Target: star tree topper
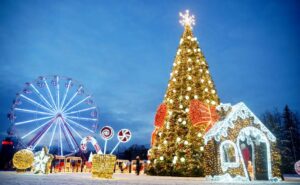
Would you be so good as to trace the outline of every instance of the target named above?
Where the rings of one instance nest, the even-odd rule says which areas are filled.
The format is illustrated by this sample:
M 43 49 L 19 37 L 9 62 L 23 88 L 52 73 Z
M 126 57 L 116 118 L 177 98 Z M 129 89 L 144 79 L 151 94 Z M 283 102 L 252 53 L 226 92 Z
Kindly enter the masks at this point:
M 179 21 L 182 26 L 190 26 L 192 28 L 195 24 L 195 17 L 194 15 L 190 15 L 189 12 L 189 10 L 186 10 L 185 13 L 186 14 L 184 14 L 180 12 L 179 14 L 181 18 Z

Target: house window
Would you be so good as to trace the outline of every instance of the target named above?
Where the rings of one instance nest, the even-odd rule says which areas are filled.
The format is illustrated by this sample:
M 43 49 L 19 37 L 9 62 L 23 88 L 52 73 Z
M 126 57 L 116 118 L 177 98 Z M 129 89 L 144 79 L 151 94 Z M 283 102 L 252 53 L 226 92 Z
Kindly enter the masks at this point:
M 222 149 L 224 153 L 224 162 L 231 163 L 233 162 L 237 162 L 236 159 L 234 146 L 230 143 L 225 143 L 222 148 Z
M 221 157 L 220 155 L 221 161 L 221 167 L 224 172 L 227 171 L 228 168 L 234 168 L 239 166 L 239 162 L 238 153 L 237 149 L 236 144 L 229 140 L 225 140 L 227 141 L 223 141 L 220 146 L 220 151 Z

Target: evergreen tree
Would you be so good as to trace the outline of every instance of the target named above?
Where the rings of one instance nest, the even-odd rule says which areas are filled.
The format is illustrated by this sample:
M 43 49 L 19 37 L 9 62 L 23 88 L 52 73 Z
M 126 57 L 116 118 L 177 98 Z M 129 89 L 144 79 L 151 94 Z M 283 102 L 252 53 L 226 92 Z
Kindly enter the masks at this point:
M 153 134 L 153 143 L 150 153 L 150 165 L 148 173 L 156 175 L 191 176 L 204 176 L 203 161 L 203 155 L 204 143 L 203 136 L 208 125 L 202 124 L 200 117 L 207 119 L 215 106 L 219 104 L 219 99 L 212 79 L 209 72 L 206 60 L 200 48 L 196 37 L 193 36 L 192 27 L 194 23 L 194 17 L 189 15 L 188 10 L 185 15 L 181 15 L 183 19 L 181 21 L 184 27 L 184 32 L 180 40 L 180 42 L 174 62 L 163 104 L 159 108 L 156 117 L 156 129 Z M 192 112 L 197 112 L 198 116 L 191 116 Z M 199 107 L 199 109 L 193 109 L 194 105 Z M 208 121 L 204 120 L 205 123 L 213 123 Z
M 277 140 L 277 146 L 280 151 L 281 157 L 282 158 L 281 171 L 284 174 L 291 173 L 295 173 L 294 167 L 294 163 L 300 159 L 300 142 L 299 121 L 299 117 L 297 114 L 290 110 L 288 106 L 285 106 L 283 113 L 281 113 L 276 109 L 272 112 L 266 111 L 261 117 L 261 119 L 271 132 L 276 136 Z
M 269 112 L 271 111 L 266 111 L 266 112 L 262 114 L 261 119 L 262 121 L 265 125 L 274 135 L 277 139 L 277 144 L 279 149 L 281 144 L 281 142 L 280 141 L 283 129 L 282 124 L 282 115 L 278 110 L 278 109 L 273 110 L 275 111 Z
M 292 112 L 287 105 L 286 105 L 284 109 L 282 119 L 283 117 L 283 126 L 282 124 L 283 129 L 281 138 L 282 146 L 281 151 L 283 167 L 283 172 L 286 173 L 295 173 L 294 167 L 294 163 L 298 160 L 299 160 L 300 154 L 299 150 L 300 146 L 300 137 L 298 125 L 299 125 L 299 121 L 295 113 Z

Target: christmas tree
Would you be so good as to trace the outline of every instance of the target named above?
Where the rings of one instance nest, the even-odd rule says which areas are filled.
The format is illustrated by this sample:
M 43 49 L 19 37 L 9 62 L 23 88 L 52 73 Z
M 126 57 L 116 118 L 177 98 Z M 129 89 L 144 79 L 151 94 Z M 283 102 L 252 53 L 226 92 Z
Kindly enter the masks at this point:
M 215 108 L 219 103 L 219 99 L 212 79 L 209 72 L 206 60 L 200 48 L 196 37 L 193 36 L 193 27 L 195 24 L 195 19 L 193 15 L 190 15 L 188 9 L 184 14 L 180 13 L 181 18 L 180 22 L 184 27 L 184 32 L 180 40 L 179 47 L 176 54 L 166 93 L 163 102 L 159 107 L 155 119 L 155 129 L 152 135 L 152 147 L 150 151 L 150 162 L 148 170 L 148 174 L 157 175 L 186 176 L 204 176 L 203 161 L 204 143 L 203 136 L 206 132 L 218 118 Z

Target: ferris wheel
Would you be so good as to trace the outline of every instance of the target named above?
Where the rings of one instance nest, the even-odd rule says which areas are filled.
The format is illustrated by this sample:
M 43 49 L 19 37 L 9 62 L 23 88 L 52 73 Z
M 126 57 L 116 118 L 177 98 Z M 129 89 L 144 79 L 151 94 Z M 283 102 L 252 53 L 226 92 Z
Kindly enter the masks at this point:
M 19 93 L 17 95 L 13 103 L 11 110 L 8 114 L 8 117 L 12 124 L 10 132 L 18 137 L 25 146 L 34 150 L 39 146 L 46 146 L 54 153 L 64 156 L 79 151 L 79 143 L 85 136 L 95 132 L 97 128 L 98 118 L 98 112 L 97 107 L 93 100 L 92 96 L 86 92 L 85 88 L 76 81 L 70 78 L 58 76 L 42 76 L 30 83 L 26 83 L 24 89 Z

